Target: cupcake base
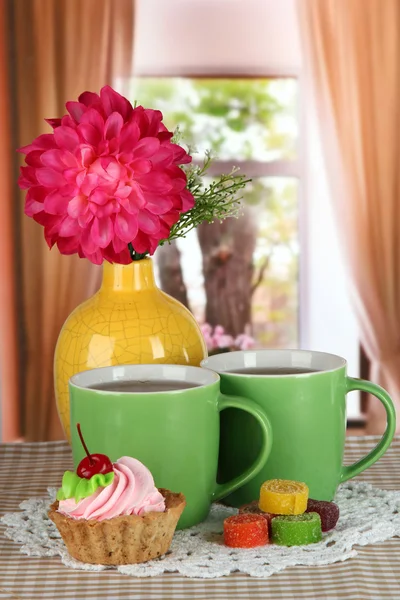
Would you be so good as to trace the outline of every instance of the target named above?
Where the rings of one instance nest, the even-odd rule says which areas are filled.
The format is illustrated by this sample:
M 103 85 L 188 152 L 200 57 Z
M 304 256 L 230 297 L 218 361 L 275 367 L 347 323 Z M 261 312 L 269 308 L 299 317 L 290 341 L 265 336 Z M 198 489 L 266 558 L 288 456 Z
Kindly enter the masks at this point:
M 165 554 L 169 548 L 179 519 L 185 506 L 185 499 L 183 494 L 170 492 L 164 489 L 160 489 L 161 494 L 165 497 L 166 510 L 162 512 L 149 512 L 142 516 L 130 515 L 116 517 L 102 521 L 79 519 L 73 519 L 58 512 L 58 501 L 51 505 L 48 516 L 55 523 L 70 554 L 75 559 L 85 563 L 109 565 L 120 565 L 146 562 Z

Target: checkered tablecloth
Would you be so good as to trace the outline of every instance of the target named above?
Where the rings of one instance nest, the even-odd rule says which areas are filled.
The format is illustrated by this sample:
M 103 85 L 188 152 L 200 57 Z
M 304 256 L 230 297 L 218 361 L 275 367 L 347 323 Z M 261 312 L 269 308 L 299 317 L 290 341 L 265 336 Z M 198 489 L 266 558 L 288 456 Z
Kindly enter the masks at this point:
M 202 600 L 241 599 L 340 600 L 381 600 L 389 598 L 400 600 L 400 538 L 395 538 L 381 544 L 358 548 L 358 556 L 345 562 L 321 567 L 298 567 L 288 569 L 267 579 L 259 579 L 239 574 L 212 580 L 188 579 L 173 573 L 152 578 L 136 579 L 111 571 L 90 573 L 70 570 L 62 565 L 59 558 L 42 558 L 28 557 L 20 553 L 18 545 L 2 536 L 4 526 L 0 525 L 0 599 L 95 600 L 107 599 L 111 600 L 196 599 Z M 63 471 L 72 465 L 69 447 L 63 442 L 30 444 L 0 444 L 0 514 L 15 511 L 22 500 L 36 496 L 46 496 L 47 486 L 59 486 Z M 400 438 L 398 438 L 383 458 L 358 478 L 384 489 L 400 489 Z M 346 464 L 354 461 L 366 453 L 377 443 L 378 437 L 353 437 L 346 440 Z

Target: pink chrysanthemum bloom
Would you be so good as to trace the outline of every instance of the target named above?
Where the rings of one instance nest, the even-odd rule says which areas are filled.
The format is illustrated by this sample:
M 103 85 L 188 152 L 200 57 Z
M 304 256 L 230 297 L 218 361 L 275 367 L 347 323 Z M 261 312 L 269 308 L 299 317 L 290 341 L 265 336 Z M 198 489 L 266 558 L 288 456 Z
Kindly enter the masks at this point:
M 97 94 L 85 91 L 76 102 L 67 102 L 66 107 L 69 113 L 60 119 L 51 119 L 47 121 L 53 128 L 53 133 L 40 135 L 31 144 L 20 149 L 26 156 L 26 167 L 21 168 L 20 187 L 27 190 L 25 213 L 44 226 L 45 239 L 51 248 L 55 243 L 62 254 L 76 254 L 100 265 L 105 260 L 127 265 L 132 259 L 127 245 L 131 243 L 135 252 L 153 254 L 160 241 L 167 238 L 171 228 L 179 219 L 180 215 L 194 206 L 194 197 L 186 188 L 186 175 L 179 165 L 191 162 L 191 158 L 182 147 L 171 142 L 172 135 L 163 124 L 161 112 L 138 106 L 134 109 L 130 102 L 107 85 Z

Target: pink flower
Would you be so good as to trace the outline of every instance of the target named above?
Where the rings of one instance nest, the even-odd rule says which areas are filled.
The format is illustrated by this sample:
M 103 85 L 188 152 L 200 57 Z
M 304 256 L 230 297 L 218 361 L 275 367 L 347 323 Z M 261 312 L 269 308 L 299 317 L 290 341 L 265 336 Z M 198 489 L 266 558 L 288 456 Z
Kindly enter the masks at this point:
M 255 344 L 255 340 L 250 336 L 244 333 L 239 335 L 238 335 L 234 342 L 234 346 L 235 346 L 241 350 L 247 350 L 253 348 Z
M 212 342 L 214 348 L 228 348 L 232 346 L 234 341 L 232 336 L 225 333 L 225 329 L 220 324 L 214 327 L 214 332 L 212 336 Z
M 218 325 L 213 329 L 211 325 L 207 323 L 203 323 L 200 327 L 207 346 L 208 351 L 212 351 L 224 348 L 234 348 L 242 350 L 247 350 L 253 348 L 255 344 L 255 340 L 250 335 L 243 333 L 234 338 L 230 335 L 226 333 L 224 327 Z
M 182 147 L 171 142 L 172 133 L 168 131 L 162 122 L 162 112 L 139 106 L 135 108 L 122 96 L 106 85 L 99 94 L 84 92 L 76 102 L 67 102 L 66 107 L 69 113 L 60 119 L 47 119 L 54 133 L 40 135 L 30 144 L 19 150 L 26 155 L 26 166 L 21 168 L 20 187 L 27 190 L 25 213 L 44 226 L 45 239 L 51 248 L 55 243 L 62 254 L 76 253 L 99 265 L 105 260 L 128 265 L 131 259 L 127 244 L 131 243 L 136 252 L 153 254 L 160 241 L 168 237 L 171 228 L 179 219 L 180 215 L 194 206 L 194 198 L 186 188 L 186 175 L 179 165 L 190 162 L 191 158 Z
M 200 327 L 202 334 L 208 350 L 210 351 L 214 349 L 214 347 L 212 335 L 212 326 L 207 323 L 203 323 Z
M 200 325 L 201 333 L 202 331 L 203 336 L 210 336 L 212 333 L 212 327 L 211 325 L 207 323 L 204 323 Z
M 213 339 L 214 347 L 219 348 L 228 348 L 232 346 L 234 342 L 234 341 L 233 337 L 227 334 L 214 334 Z
M 218 348 L 226 348 L 232 346 L 233 342 L 234 342 L 233 337 L 227 334 L 222 326 L 218 325 L 213 329 L 211 325 L 207 323 L 201 324 L 201 330 L 209 352 Z
M 225 330 L 223 326 L 219 325 L 216 325 L 214 329 L 214 336 L 221 336 L 225 334 Z

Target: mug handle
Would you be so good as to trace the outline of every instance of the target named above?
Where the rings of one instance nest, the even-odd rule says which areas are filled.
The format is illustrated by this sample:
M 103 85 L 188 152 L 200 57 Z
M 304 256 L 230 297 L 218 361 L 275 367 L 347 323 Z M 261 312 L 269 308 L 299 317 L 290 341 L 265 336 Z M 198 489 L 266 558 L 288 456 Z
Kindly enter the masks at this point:
M 381 387 L 371 382 L 361 379 L 347 377 L 346 386 L 347 386 L 346 393 L 357 390 L 364 391 L 372 394 L 380 400 L 385 408 L 387 416 L 387 426 L 382 438 L 375 448 L 367 455 L 352 465 L 348 466 L 342 466 L 340 482 L 344 482 L 354 477 L 362 472 L 376 462 L 385 452 L 389 446 L 394 436 L 396 427 L 396 412 L 392 401 L 388 393 Z
M 245 484 L 258 474 L 265 464 L 269 456 L 272 445 L 272 430 L 270 422 L 264 411 L 252 400 L 236 396 L 220 394 L 218 401 L 218 411 L 220 412 L 228 408 L 233 408 L 243 410 L 251 414 L 258 422 L 262 432 L 262 447 L 258 456 L 251 466 L 243 473 L 230 481 L 223 484 L 216 484 L 212 497 L 213 502 L 221 499 Z

